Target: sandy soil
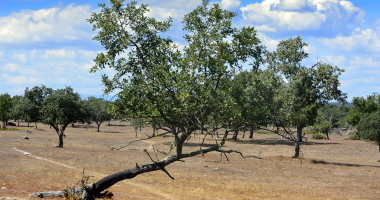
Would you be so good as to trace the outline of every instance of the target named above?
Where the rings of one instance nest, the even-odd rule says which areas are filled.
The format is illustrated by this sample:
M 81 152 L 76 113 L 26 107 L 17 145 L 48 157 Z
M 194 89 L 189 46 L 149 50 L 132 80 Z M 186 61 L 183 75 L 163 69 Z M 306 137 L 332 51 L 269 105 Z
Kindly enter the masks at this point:
M 203 157 L 199 155 L 170 165 L 166 168 L 175 180 L 170 179 L 164 172 L 160 171 L 143 174 L 131 180 L 126 180 L 118 183 L 109 189 L 115 195 L 113 199 L 380 199 L 380 154 L 378 150 L 378 146 L 371 142 L 342 140 L 340 135 L 331 135 L 331 140 L 313 140 L 309 138 L 306 144 L 302 146 L 301 152 L 303 159 L 292 159 L 294 144 L 290 141 L 278 139 L 268 139 L 276 135 L 255 134 L 253 139 L 243 138 L 241 132 L 237 141 L 228 140 L 224 149 L 236 149 L 248 156 L 256 156 L 261 158 L 243 158 L 237 154 L 228 154 L 229 162 L 223 156 L 223 161 L 217 162 L 220 158 L 220 153 L 209 153 Z M 31 127 L 26 127 L 26 123 L 20 123 L 20 130 L 0 130 L 0 199 L 30 199 L 27 195 L 34 192 L 61 190 L 75 185 L 81 179 L 84 168 L 85 174 L 91 176 L 89 182 L 95 182 L 105 176 L 122 170 L 145 164 L 151 163 L 150 159 L 142 149 L 146 149 L 153 154 L 152 147 L 162 150 L 168 150 L 171 137 L 158 137 L 151 140 L 134 143 L 119 151 L 111 151 L 110 147 L 118 147 L 136 139 L 134 129 L 126 123 L 111 122 L 111 126 L 101 125 L 101 132 L 96 132 L 95 126 L 76 124 L 74 128 L 69 128 L 64 139 L 64 148 L 55 148 L 58 144 L 58 137 L 55 132 L 46 125 L 38 124 L 38 131 Z M 185 151 L 196 150 L 200 148 L 200 142 L 197 137 L 193 137 L 185 147 Z M 146 137 L 143 133 L 152 134 L 152 129 L 147 127 L 138 132 L 138 138 Z M 212 139 L 208 137 L 206 146 L 215 143 Z M 322 161 L 327 163 L 313 163 L 313 160 Z M 25 135 L 29 136 L 29 140 L 21 139 Z M 163 154 L 158 154 L 159 158 L 165 158 Z

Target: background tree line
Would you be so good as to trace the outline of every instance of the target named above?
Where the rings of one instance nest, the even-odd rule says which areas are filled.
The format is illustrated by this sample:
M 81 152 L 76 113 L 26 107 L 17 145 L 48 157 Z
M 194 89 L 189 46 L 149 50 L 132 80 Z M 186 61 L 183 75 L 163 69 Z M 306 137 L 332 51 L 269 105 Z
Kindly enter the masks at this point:
M 8 94 L 4 94 L 0 95 L 0 119 L 3 123 L 3 129 L 9 120 L 13 119 L 15 122 L 21 119 L 29 123 L 35 123 L 35 127 L 37 130 L 37 122 L 50 125 L 56 132 L 59 138 L 59 143 L 58 147 L 63 147 L 63 142 L 64 132 L 68 125 L 78 122 L 91 124 L 93 122 L 97 124 L 97 131 L 99 132 L 100 125 L 105 121 L 111 120 L 114 116 L 107 111 L 108 103 L 104 99 L 91 96 L 84 100 L 81 99 L 79 94 L 74 92 L 72 88 L 68 87 L 54 90 L 43 85 L 40 87 L 36 86 L 30 89 L 26 88 L 23 96 L 16 95 L 11 98 Z M 8 123 L 15 125 L 12 121 Z

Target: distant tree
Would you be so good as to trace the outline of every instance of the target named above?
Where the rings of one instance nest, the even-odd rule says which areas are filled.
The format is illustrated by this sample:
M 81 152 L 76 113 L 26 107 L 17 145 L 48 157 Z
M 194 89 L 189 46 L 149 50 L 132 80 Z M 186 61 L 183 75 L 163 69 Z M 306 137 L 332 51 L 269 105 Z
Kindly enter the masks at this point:
M 20 111 L 20 107 L 24 98 L 22 95 L 16 95 L 12 97 L 12 104 L 13 104 L 12 108 L 11 117 L 13 120 L 17 120 L 18 122 L 18 127 L 19 125 L 19 119 L 23 118 L 22 117 L 21 112 L 18 111 Z
M 377 112 L 366 113 L 362 116 L 357 126 L 357 133 L 361 138 L 366 139 L 373 141 L 375 141 L 379 146 L 379 153 L 380 151 L 380 111 L 375 111 Z
M 11 116 L 12 104 L 12 100 L 9 94 L 5 93 L 0 95 L 0 121 L 4 122 L 3 123 L 3 128 L 5 128 L 5 122 L 9 120 Z M 1 129 L 1 125 L 0 127 Z
M 14 108 L 13 115 L 17 117 L 25 119 L 28 123 L 29 126 L 29 122 L 34 122 L 35 124 L 36 129 L 38 128 L 36 122 L 40 122 L 41 114 L 41 110 L 44 99 L 51 94 L 52 94 L 53 90 L 52 88 L 49 88 L 43 85 L 40 87 L 36 86 L 30 89 L 28 87 L 26 88 L 24 93 L 24 97 L 18 105 Z
M 328 140 L 329 138 L 329 132 L 331 132 L 332 128 L 331 122 L 327 120 L 320 115 L 317 116 L 315 124 L 311 127 L 311 130 L 315 133 L 320 132 L 326 135 Z
M 74 93 L 72 87 L 65 87 L 67 88 L 54 90 L 53 93 L 46 97 L 43 101 L 41 111 L 41 122 L 49 125 L 53 127 L 59 137 L 59 143 L 58 147 L 63 147 L 63 140 L 64 132 L 66 128 L 70 123 L 75 121 L 79 121 L 83 123 L 90 123 L 90 113 L 88 108 L 81 99 L 79 93 Z
M 93 96 L 91 96 L 85 101 L 89 109 L 90 113 L 90 119 L 91 121 L 96 123 L 97 125 L 97 132 L 101 131 L 99 129 L 102 122 L 108 121 L 112 119 L 112 113 L 111 115 L 108 111 L 108 106 L 106 101 L 105 101 L 101 98 L 97 98 Z
M 376 93 L 371 94 L 373 95 L 368 95 L 367 98 L 359 97 L 354 97 L 352 102 L 353 106 L 353 110 L 352 108 L 348 114 L 347 121 L 350 125 L 355 126 L 358 124 L 361 119 L 362 116 L 366 113 L 370 114 L 371 113 L 380 110 L 380 95 Z
M 277 73 L 285 79 L 285 86 L 283 92 L 276 99 L 282 99 L 281 103 L 282 105 L 278 115 L 283 117 L 280 121 L 288 126 L 295 126 L 297 129 L 297 134 L 295 152 L 295 157 L 299 157 L 300 142 L 302 142 L 302 130 L 304 126 L 314 124 L 317 115 L 317 110 L 326 103 L 331 100 L 337 100 L 340 102 L 345 102 L 346 94 L 341 92 L 338 88 L 340 84 L 338 78 L 344 70 L 330 65 L 318 62 L 318 63 L 310 67 L 301 66 L 301 61 L 308 57 L 308 54 L 304 52 L 304 47 L 309 46 L 302 41 L 301 37 L 293 39 L 284 40 L 279 43 L 275 52 L 269 53 L 266 54 L 266 60 L 268 64 L 268 68 L 272 70 L 273 73 Z

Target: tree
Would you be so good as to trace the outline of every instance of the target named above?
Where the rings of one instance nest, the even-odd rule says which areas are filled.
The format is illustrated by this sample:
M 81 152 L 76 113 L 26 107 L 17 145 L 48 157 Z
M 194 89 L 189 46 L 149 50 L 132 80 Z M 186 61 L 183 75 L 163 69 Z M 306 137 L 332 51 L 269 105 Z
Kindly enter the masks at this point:
M 70 123 L 75 121 L 79 121 L 83 123 L 90 123 L 90 117 L 89 110 L 81 99 L 79 93 L 74 93 L 72 87 L 65 87 L 67 88 L 54 90 L 51 94 L 44 99 L 42 104 L 41 111 L 41 122 L 49 125 L 53 127 L 59 137 L 59 143 L 58 147 L 63 147 L 63 140 L 64 132 L 66 128 Z
M 9 120 L 11 116 L 12 104 L 12 100 L 9 94 L 5 93 L 0 95 L 0 121 L 4 122 L 3 123 L 3 128 L 5 128 L 5 122 Z
M 14 120 L 18 120 L 18 127 L 19 125 L 19 119 L 23 118 L 22 117 L 20 110 L 20 107 L 24 98 L 24 97 L 20 95 L 16 95 L 12 97 L 12 103 L 13 105 L 11 113 L 11 118 Z
M 137 6 L 135 1 L 123 7 L 123 1 L 111 0 L 112 7 L 108 7 L 104 4 L 99 4 L 102 9 L 100 13 L 93 13 L 89 22 L 94 24 L 93 29 L 100 29 L 94 39 L 99 41 L 105 48 L 105 53 L 98 53 L 92 73 L 107 67 L 114 68 L 117 72 L 113 79 L 103 74 L 103 82 L 106 87 L 106 92 L 110 92 L 116 89 L 120 89 L 117 100 L 111 109 L 115 112 L 124 114 L 135 119 L 144 118 L 157 128 L 167 131 L 159 135 L 174 134 L 172 145 L 176 152 L 164 159 L 155 161 L 151 164 L 140 166 L 122 171 L 104 178 L 86 189 L 84 195 L 86 199 L 93 199 L 102 191 L 119 181 L 132 178 L 140 174 L 152 171 L 161 170 L 170 175 L 165 169 L 167 165 L 185 158 L 214 151 L 223 152 L 237 152 L 233 150 L 226 151 L 222 149 L 228 133 L 225 133 L 221 141 L 216 141 L 215 146 L 192 152 L 183 152 L 183 145 L 195 130 L 205 130 L 207 135 L 212 135 L 214 130 L 220 128 L 208 129 L 208 124 L 225 124 L 227 119 L 239 117 L 234 100 L 231 96 L 231 79 L 234 74 L 233 70 L 240 68 L 240 64 L 246 62 L 251 57 L 254 61 L 253 65 L 256 69 L 260 63 L 263 47 L 258 45 L 260 42 L 253 27 L 244 28 L 240 30 L 231 27 L 232 19 L 236 14 L 221 9 L 218 4 L 213 4 L 209 9 L 207 0 L 203 1 L 201 5 L 184 17 L 184 29 L 190 33 L 184 36 L 188 44 L 182 54 L 170 38 L 161 38 L 160 34 L 170 28 L 173 19 L 162 21 L 144 16 L 148 10 L 146 5 Z M 122 52 L 127 52 L 127 58 L 119 57 Z M 231 41 L 224 40 L 231 36 Z
M 374 141 L 379 145 L 379 153 L 380 151 L 380 111 L 376 111 L 378 112 L 366 113 L 361 117 L 361 118 L 357 126 L 358 135 L 362 138 Z
M 371 113 L 380 110 L 380 95 L 376 93 L 371 94 L 373 95 L 368 95 L 366 99 L 362 97 L 354 97 L 352 103 L 354 107 L 351 109 L 347 118 L 347 121 L 350 125 L 355 126 L 358 124 L 361 119 L 362 116 L 366 113 L 370 114 Z
M 106 110 L 108 109 L 107 102 L 102 99 L 103 98 L 98 98 L 91 96 L 87 99 L 86 103 L 89 108 L 90 114 L 90 119 L 91 121 L 96 123 L 97 125 L 97 132 L 99 132 L 100 125 L 105 121 L 108 121 L 112 119 L 112 115 Z
M 268 66 L 274 73 L 278 73 L 286 79 L 285 87 L 279 98 L 283 100 L 281 109 L 279 115 L 282 116 L 281 123 L 283 123 L 287 126 L 295 126 L 297 129 L 297 135 L 295 151 L 295 157 L 299 157 L 299 145 L 302 140 L 302 130 L 304 126 L 314 124 L 317 114 L 318 109 L 329 101 L 334 100 L 338 100 L 338 102 L 345 102 L 346 94 L 341 92 L 338 88 L 340 84 L 338 78 L 344 70 L 330 65 L 318 62 L 318 63 L 310 67 L 301 66 L 301 61 L 309 56 L 304 51 L 304 47 L 309 46 L 305 43 L 303 43 L 301 37 L 293 39 L 284 40 L 279 43 L 275 52 L 269 53 L 266 54 Z
M 23 100 L 22 105 L 17 108 L 21 110 L 20 111 L 19 113 L 23 113 L 21 114 L 28 122 L 34 122 L 36 126 L 36 130 L 37 129 L 37 125 L 36 123 L 40 121 L 41 115 L 41 110 L 44 99 L 48 96 L 52 94 L 53 90 L 52 88 L 49 88 L 43 85 L 40 87 L 36 86 L 30 89 L 28 87 L 25 89 L 24 96 L 24 102 Z
M 331 122 L 325 119 L 319 114 L 316 119 L 315 125 L 311 127 L 311 130 L 316 133 L 320 132 L 324 134 L 326 134 L 328 141 L 329 139 L 329 132 L 331 132 L 332 127 Z

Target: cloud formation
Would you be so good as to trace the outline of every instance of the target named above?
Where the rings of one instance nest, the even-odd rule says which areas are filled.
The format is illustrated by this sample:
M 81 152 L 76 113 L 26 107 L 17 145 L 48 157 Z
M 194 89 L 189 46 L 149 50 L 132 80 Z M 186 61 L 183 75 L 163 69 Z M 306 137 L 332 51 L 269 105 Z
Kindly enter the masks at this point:
M 308 34 L 315 34 L 319 33 L 317 30 L 323 29 L 330 34 L 341 33 L 345 33 L 345 29 L 347 31 L 346 25 L 350 23 L 357 24 L 364 23 L 365 12 L 348 1 L 328 0 L 265 0 L 260 3 L 249 4 L 240 8 L 243 18 L 254 25 L 265 25 L 274 29 L 282 33 L 298 31 L 309 31 Z M 311 31 L 317 31 L 315 32 L 309 32 Z

